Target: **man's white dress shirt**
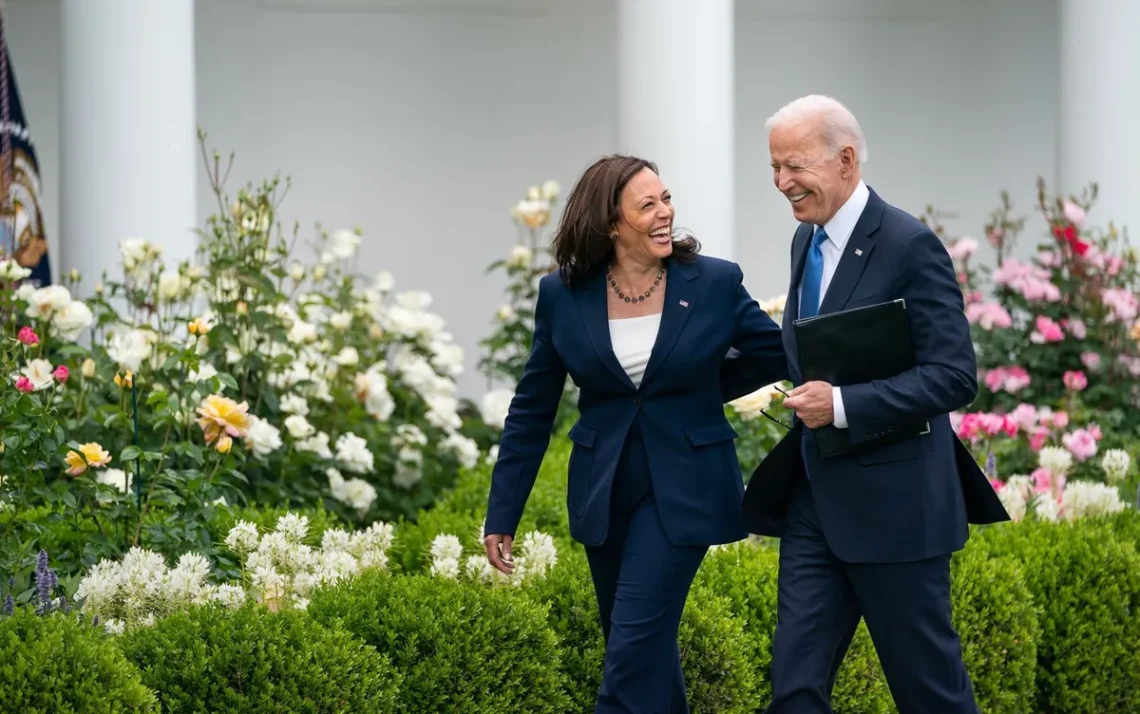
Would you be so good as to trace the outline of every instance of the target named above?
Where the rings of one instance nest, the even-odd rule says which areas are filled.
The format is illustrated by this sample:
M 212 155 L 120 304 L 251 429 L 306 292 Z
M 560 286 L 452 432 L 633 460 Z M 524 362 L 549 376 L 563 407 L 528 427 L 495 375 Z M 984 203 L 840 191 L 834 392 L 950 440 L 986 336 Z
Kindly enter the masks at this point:
M 869 197 L 869 190 L 861 179 L 850 197 L 823 228 L 828 237 L 821 245 L 823 260 L 823 269 L 819 294 L 821 305 L 853 230 L 865 208 Z M 833 399 L 834 425 L 838 428 L 848 428 L 840 387 L 833 386 Z M 799 302 L 802 306 L 802 284 Z

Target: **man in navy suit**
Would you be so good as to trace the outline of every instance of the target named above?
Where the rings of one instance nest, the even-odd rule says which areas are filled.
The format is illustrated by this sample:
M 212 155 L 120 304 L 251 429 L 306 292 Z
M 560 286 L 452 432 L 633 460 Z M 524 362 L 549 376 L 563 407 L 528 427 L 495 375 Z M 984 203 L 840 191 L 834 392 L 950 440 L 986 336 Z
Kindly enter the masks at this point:
M 768 714 L 831 713 L 830 698 L 836 675 L 861 617 L 865 618 L 895 702 L 902 714 L 975 714 L 978 709 L 951 619 L 950 558 L 968 539 L 968 523 L 1006 520 L 1004 510 L 975 490 L 982 476 L 952 431 L 947 413 L 968 405 L 977 394 L 976 359 L 952 263 L 941 241 L 919 220 L 888 204 L 862 182 L 861 165 L 866 159 L 865 141 L 858 121 L 839 101 L 812 95 L 788 104 L 767 121 L 774 181 L 801 223 L 792 242 L 792 276 L 782 330 L 794 388 L 784 403 L 796 412 L 795 428 L 761 465 L 748 488 L 774 517 L 755 531 L 781 537 L 777 619 L 772 666 L 773 699 Z M 906 300 L 917 366 L 892 378 L 861 384 L 801 383 L 792 320 L 900 299 Z M 847 430 L 854 452 L 822 458 L 812 431 L 829 425 Z M 930 424 L 924 434 L 891 439 L 882 438 L 917 422 Z M 874 360 L 874 353 L 849 358 Z

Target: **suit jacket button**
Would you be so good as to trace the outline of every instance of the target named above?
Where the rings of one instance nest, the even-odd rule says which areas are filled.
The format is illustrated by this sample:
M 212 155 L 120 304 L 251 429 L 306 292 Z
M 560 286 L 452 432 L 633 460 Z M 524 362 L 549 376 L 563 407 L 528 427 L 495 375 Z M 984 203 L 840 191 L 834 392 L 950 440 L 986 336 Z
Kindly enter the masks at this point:
M 636 396 L 634 397 L 633 398 L 633 402 L 636 406 L 641 404 L 641 398 Z

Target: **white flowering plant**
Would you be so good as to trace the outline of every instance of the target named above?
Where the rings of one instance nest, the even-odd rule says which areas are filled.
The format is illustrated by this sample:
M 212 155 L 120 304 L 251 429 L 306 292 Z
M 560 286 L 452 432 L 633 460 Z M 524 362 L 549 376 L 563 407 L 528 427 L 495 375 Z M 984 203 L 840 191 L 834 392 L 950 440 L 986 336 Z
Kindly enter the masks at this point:
M 225 548 L 240 559 L 242 576 L 239 582 L 217 582 L 210 560 L 197 552 L 183 553 L 175 568 L 169 568 L 161 554 L 141 548 L 132 548 L 121 560 L 103 559 L 82 578 L 75 595 L 82 612 L 99 620 L 110 633 L 119 634 L 129 628 L 152 625 L 157 619 L 186 610 L 191 605 L 215 602 L 234 609 L 252 600 L 274 611 L 288 608 L 305 609 L 314 589 L 369 571 L 387 568 L 394 528 L 379 521 L 360 531 L 349 532 L 339 528 L 324 530 L 319 547 L 311 544 L 308 518 L 293 512 L 279 518 L 273 530 L 264 534 L 255 524 L 240 520 L 225 537 Z
M 487 379 L 487 392 L 480 406 L 480 413 L 484 422 L 496 431 L 501 430 L 515 385 L 521 379 L 531 348 L 539 280 L 556 268 L 548 248 L 549 238 L 545 237 L 558 203 L 561 188 L 555 180 L 548 180 L 540 186 L 532 186 L 525 197 L 512 206 L 511 215 L 516 225 L 517 239 L 506 258 L 494 261 L 485 269 L 488 274 L 503 270 L 507 283 L 505 290 L 507 299 L 496 311 L 492 332 L 479 342 L 483 351 L 477 366 Z M 575 410 L 575 387 L 568 378 L 555 429 Z M 495 387 L 498 382 L 507 386 Z
M 0 497 L 16 515 L 0 523 L 11 535 L 0 548 L 0 571 L 29 566 L 47 529 L 70 542 L 49 548 L 66 574 L 137 545 L 170 555 L 213 547 L 207 526 L 217 509 L 232 505 L 308 507 L 320 503 L 349 521 L 394 520 L 431 504 L 462 466 L 476 464 L 481 456 L 478 445 L 464 434 L 454 379 L 463 369 L 463 355 L 424 291 L 396 292 L 390 273 L 364 278 L 352 270 L 362 238 L 360 230 L 317 230 L 313 240 L 301 243 L 297 226 L 286 234 L 277 213 L 289 183 L 276 178 L 245 187 L 232 198 L 223 187 L 231 167 L 204 152 L 219 211 L 206 221 L 193 260 L 167 265 L 159 246 L 137 237 L 120 241 L 120 278 L 102 275 L 91 297 L 78 301 L 70 288 L 82 277 L 72 270 L 67 284 L 36 289 L 5 282 L 5 360 L 14 361 L 2 398 L 28 407 L 6 413 L 1 441 L 14 448 L 0 459 L 6 484 Z M 33 422 L 35 410 L 51 407 L 56 422 Z M 35 350 L 19 338 L 27 329 L 39 337 Z
M 538 531 L 528 531 L 517 542 L 517 553 L 514 557 L 515 571 L 509 576 L 495 569 L 489 562 L 484 551 L 465 554 L 462 542 L 456 535 L 446 533 L 435 536 L 430 547 L 431 562 L 428 573 L 433 577 L 452 579 L 464 579 L 493 586 L 511 585 L 517 586 L 545 577 L 558 561 L 558 550 L 551 535 Z

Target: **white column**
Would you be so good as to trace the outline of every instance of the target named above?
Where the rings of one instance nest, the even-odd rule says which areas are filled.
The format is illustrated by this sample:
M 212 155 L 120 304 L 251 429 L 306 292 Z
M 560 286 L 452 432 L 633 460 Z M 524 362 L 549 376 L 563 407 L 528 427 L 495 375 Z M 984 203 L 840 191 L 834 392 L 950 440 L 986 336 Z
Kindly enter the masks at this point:
M 1140 155 L 1140 130 L 1136 121 L 1140 113 L 1140 46 L 1135 39 L 1140 26 L 1140 3 L 1136 0 L 1063 0 L 1060 4 L 1060 53 L 1058 187 L 1064 194 L 1077 193 L 1092 180 L 1098 184 L 1099 195 L 1090 218 L 1091 225 L 1106 226 L 1109 221 L 1128 228 L 1131 239 L 1140 238 L 1140 175 L 1135 167 Z
M 702 244 L 702 253 L 733 260 L 735 239 L 734 212 L 735 197 L 734 134 L 734 0 L 618 0 L 618 124 L 619 152 L 637 155 L 657 163 L 663 182 L 672 191 L 677 212 L 675 225 L 691 230 Z
M 199 158 L 196 134 L 194 18 L 194 0 L 61 0 L 62 69 L 61 118 L 61 237 L 60 276 L 75 267 L 83 274 L 82 294 L 88 294 L 105 269 L 113 279 L 123 279 L 116 266 L 120 239 L 141 237 L 161 247 L 168 268 L 193 255 L 198 240 L 193 231 L 197 223 L 196 189 Z

